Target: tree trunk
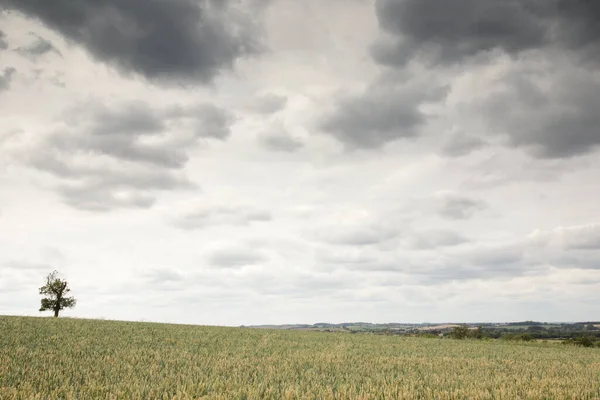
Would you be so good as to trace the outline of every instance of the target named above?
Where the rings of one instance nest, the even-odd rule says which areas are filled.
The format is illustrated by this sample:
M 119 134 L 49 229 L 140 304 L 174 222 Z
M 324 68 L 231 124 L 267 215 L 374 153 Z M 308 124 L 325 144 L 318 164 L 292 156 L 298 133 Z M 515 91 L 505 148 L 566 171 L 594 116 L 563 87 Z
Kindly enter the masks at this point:
M 54 317 L 57 318 L 59 314 L 59 310 L 57 307 L 54 311 Z

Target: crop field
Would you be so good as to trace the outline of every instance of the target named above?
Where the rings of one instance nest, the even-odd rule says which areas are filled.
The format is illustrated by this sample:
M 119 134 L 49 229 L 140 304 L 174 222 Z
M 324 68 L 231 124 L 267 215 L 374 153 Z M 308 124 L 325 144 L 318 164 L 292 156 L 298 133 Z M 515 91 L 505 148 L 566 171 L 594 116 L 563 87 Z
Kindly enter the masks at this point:
M 435 339 L 359 334 L 264 330 L 70 319 L 0 317 L 0 399 L 339 399 L 394 399 L 398 398 L 473 399 L 565 399 L 600 398 L 600 350 L 555 344 Z

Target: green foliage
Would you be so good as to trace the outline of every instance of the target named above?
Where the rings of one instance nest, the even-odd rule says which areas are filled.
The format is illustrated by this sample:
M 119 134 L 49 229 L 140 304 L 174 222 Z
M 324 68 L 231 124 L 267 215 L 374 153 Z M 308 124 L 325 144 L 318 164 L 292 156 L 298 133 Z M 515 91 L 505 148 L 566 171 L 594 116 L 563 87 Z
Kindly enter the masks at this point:
M 436 340 L 397 336 L 235 328 L 224 328 L 72 319 L 0 317 L 0 400 L 32 399 L 180 399 L 463 399 L 590 399 L 599 397 L 600 349 L 538 344 L 527 346 L 508 341 Z
M 582 336 L 580 337 L 579 337 L 574 340 L 574 344 L 584 347 L 594 347 L 595 343 L 595 341 L 589 336 Z
M 505 340 L 529 342 L 535 340 L 535 338 L 532 334 L 528 333 L 506 333 L 501 336 L 501 339 Z
M 469 335 L 469 328 L 465 325 L 460 325 L 462 326 L 457 326 L 453 328 L 452 332 L 450 333 L 450 337 L 454 339 L 460 339 L 458 340 L 466 339 Z
M 46 277 L 46 284 L 39 289 L 39 294 L 47 297 L 41 299 L 41 306 L 39 311 L 41 312 L 49 310 L 54 312 L 54 317 L 58 317 L 60 310 L 67 308 L 71 308 L 76 305 L 76 301 L 74 297 L 65 297 L 66 294 L 70 292 L 70 289 L 67 282 L 58 278 L 58 271 L 54 271 Z
M 489 337 L 483 330 L 481 326 L 480 326 L 473 330 L 469 330 L 468 335 L 468 337 L 481 340 L 489 338 Z
M 489 335 L 485 332 L 481 326 L 474 329 L 470 329 L 467 325 L 461 325 L 453 328 L 449 335 L 451 338 L 460 340 L 465 339 L 476 339 L 480 340 L 489 339 Z
M 426 338 L 430 339 L 439 338 L 439 336 L 432 333 L 425 332 L 427 333 L 420 333 L 416 335 L 417 337 L 422 338 Z

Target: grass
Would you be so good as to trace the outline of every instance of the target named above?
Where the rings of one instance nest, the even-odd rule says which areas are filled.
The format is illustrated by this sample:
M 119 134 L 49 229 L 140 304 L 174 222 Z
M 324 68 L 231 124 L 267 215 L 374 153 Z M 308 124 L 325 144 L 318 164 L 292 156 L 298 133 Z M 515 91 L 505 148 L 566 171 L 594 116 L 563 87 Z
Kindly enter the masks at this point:
M 544 399 L 583 399 L 600 398 L 600 350 L 539 343 L 518 344 L 501 341 L 462 341 L 359 334 L 263 330 L 71 319 L 0 317 L 0 399 L 7 399 L 297 399 L 393 399 L 397 398 L 476 399 L 510 399 L 521 398 Z

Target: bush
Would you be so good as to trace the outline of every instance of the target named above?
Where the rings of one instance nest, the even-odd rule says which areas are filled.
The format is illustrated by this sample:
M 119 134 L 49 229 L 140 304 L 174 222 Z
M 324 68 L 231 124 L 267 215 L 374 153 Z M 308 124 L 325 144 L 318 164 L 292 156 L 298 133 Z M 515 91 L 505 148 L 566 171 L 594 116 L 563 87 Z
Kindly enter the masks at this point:
M 483 330 L 481 326 L 478 327 L 478 328 L 469 332 L 469 337 L 481 340 L 484 339 L 489 339 L 489 336 Z
M 527 333 L 521 333 L 517 334 L 513 333 L 506 333 L 501 336 L 501 339 L 506 340 L 518 341 L 522 341 L 529 342 L 534 340 L 536 338 L 532 335 Z
M 469 330 L 467 326 L 465 325 L 460 325 L 462 326 L 458 326 L 454 327 L 450 335 L 453 339 L 457 339 L 461 340 L 467 338 L 469 334 Z
M 595 343 L 594 342 L 592 338 L 588 336 L 583 336 L 574 340 L 574 344 L 584 347 L 593 347 Z

